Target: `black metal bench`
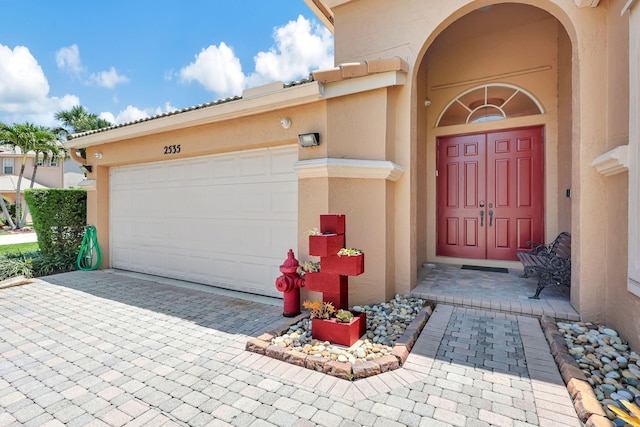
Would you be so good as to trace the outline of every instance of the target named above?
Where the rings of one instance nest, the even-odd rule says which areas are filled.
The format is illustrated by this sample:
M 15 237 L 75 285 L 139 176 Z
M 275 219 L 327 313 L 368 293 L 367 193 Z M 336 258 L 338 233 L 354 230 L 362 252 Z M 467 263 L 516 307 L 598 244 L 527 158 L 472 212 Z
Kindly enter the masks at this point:
M 533 242 L 527 242 L 527 244 L 532 246 L 532 250 L 518 253 L 517 256 L 524 266 L 524 273 L 522 277 L 529 277 L 537 274 L 538 278 L 538 284 L 535 295 L 529 297 L 532 299 L 538 299 L 542 290 L 548 286 L 553 285 L 562 285 L 570 287 L 571 281 L 571 235 L 567 232 L 563 232 L 550 244 L 546 245 Z

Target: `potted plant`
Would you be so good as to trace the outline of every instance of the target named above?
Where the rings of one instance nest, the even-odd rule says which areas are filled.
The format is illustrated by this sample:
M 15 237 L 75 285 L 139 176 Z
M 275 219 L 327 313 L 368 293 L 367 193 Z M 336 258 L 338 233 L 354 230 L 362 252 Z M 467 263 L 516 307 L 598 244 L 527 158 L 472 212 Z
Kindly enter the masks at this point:
M 306 261 L 298 267 L 297 271 L 296 271 L 299 276 L 301 277 L 305 277 L 307 273 L 316 273 L 320 271 L 320 262 L 314 261 Z
M 342 248 L 337 252 L 337 256 L 334 256 L 323 258 L 322 263 L 323 272 L 351 276 L 356 276 L 362 274 L 364 271 L 364 254 L 361 250 L 353 248 L 350 249 Z
M 344 245 L 344 234 L 329 233 L 331 232 L 322 233 L 316 228 L 307 231 L 307 235 L 309 236 L 309 254 L 313 256 L 326 257 L 335 253 Z
M 365 313 L 353 313 L 348 310 L 341 309 L 336 311 L 334 307 L 330 302 L 311 301 L 304 301 L 303 306 L 311 311 L 312 333 L 313 338 L 323 341 L 328 341 L 338 345 L 351 346 L 366 333 L 366 317 Z

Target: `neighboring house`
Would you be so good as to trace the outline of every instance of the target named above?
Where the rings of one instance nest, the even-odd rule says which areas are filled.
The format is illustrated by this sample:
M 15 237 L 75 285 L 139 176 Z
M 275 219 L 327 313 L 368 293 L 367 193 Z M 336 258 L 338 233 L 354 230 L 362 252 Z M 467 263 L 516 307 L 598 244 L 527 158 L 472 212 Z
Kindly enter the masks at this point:
M 14 204 L 16 197 L 16 189 L 22 161 L 22 155 L 19 150 L 15 150 L 7 147 L 0 146 L 0 193 Z M 64 172 L 63 163 L 60 159 L 54 158 L 50 158 L 44 159 L 42 155 L 38 159 L 38 165 L 34 184 L 33 188 L 62 188 L 64 183 Z M 20 184 L 21 192 L 30 187 L 36 160 L 35 153 L 28 153 L 23 178 Z
M 240 97 L 214 102 L 141 121 L 73 136 L 66 147 L 87 149 L 87 162 L 94 169 L 84 183 L 88 189 L 88 222 L 97 226 L 100 243 L 104 249 L 103 265 L 277 296 L 273 281 L 290 247 L 301 260 L 309 259 L 306 230 L 317 225 L 319 213 L 347 214 L 347 245 L 366 251 L 365 274 L 351 279 L 349 300 L 354 304 L 385 300 L 397 293 L 408 293 L 416 285 L 418 269 L 426 262 L 518 267 L 514 253 L 526 248 L 526 240 L 551 240 L 563 230 L 573 235 L 571 302 L 585 320 L 604 321 L 640 346 L 640 187 L 638 180 L 640 125 L 640 3 L 633 0 L 525 0 L 506 3 L 481 0 L 409 0 L 397 3 L 384 0 L 304 0 L 335 36 L 335 69 L 315 71 L 311 79 L 288 85 L 276 83 L 246 90 Z M 319 133 L 320 146 L 301 147 L 298 134 Z
M 80 182 L 84 180 L 84 173 L 80 169 L 81 164 L 78 162 L 70 158 L 66 158 L 63 165 L 64 171 L 64 188 L 78 188 L 80 183 Z

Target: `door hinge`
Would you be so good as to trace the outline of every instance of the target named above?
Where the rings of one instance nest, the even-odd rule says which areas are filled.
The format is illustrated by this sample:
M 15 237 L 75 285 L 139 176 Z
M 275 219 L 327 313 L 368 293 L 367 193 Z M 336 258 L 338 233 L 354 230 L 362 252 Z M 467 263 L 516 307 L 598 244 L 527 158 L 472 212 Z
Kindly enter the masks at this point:
M 438 171 L 436 168 L 435 175 L 436 177 L 440 176 L 438 175 Z

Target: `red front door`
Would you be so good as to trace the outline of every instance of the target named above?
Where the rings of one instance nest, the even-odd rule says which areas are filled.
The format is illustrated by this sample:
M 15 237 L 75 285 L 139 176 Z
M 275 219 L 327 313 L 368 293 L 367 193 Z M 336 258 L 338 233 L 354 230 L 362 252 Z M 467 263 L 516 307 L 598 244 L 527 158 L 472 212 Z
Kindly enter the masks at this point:
M 437 255 L 481 259 L 516 260 L 515 254 L 519 251 L 528 249 L 526 241 L 542 242 L 544 235 L 544 201 L 543 131 L 542 127 L 527 128 L 470 135 L 439 138 L 437 152 Z

